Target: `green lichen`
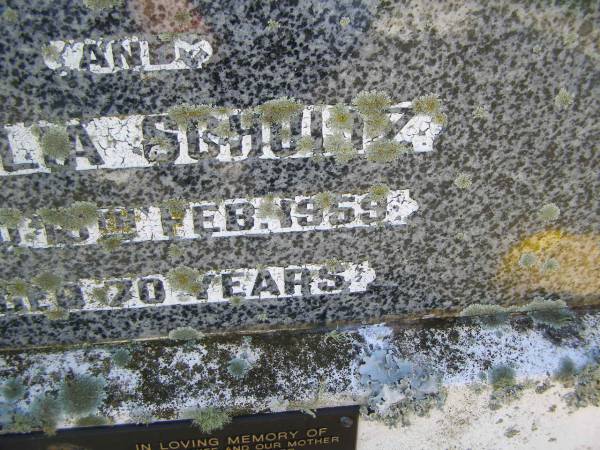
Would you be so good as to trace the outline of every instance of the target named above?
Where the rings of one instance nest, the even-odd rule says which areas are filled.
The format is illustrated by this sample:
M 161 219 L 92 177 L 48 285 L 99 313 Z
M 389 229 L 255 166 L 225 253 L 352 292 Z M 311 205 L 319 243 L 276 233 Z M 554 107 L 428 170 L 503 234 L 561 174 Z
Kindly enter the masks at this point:
M 118 367 L 122 368 L 127 366 L 132 360 L 132 356 L 131 352 L 127 349 L 123 348 L 119 348 L 112 352 L 112 362 Z
M 544 222 L 550 222 L 555 221 L 559 218 L 560 214 L 560 208 L 556 204 L 552 203 L 547 203 L 540 208 L 538 212 L 538 219 Z
M 167 112 L 168 116 L 176 123 L 180 126 L 186 127 L 189 122 L 194 121 L 200 123 L 205 123 L 214 111 L 214 107 L 210 105 L 193 105 L 184 104 L 171 107 Z
M 8 228 L 16 228 L 20 225 L 23 220 L 23 216 L 21 212 L 14 208 L 0 208 L 0 226 L 4 226 Z
M 2 15 L 2 19 L 7 22 L 11 23 L 15 23 L 19 20 L 19 16 L 18 11 L 14 9 L 9 7 L 6 7 Z
M 280 23 L 277 20 L 273 19 L 269 19 L 267 25 L 267 29 L 270 31 L 275 31 L 280 27 Z
M 287 128 L 282 128 L 280 131 L 280 136 L 281 140 L 286 142 L 291 140 L 292 134 L 290 128 L 285 127 Z
M 554 99 L 554 103 L 555 107 L 559 110 L 567 109 L 573 104 L 574 100 L 573 95 L 568 92 L 565 88 L 561 88 L 558 93 Z
M 352 114 L 348 107 L 342 104 L 338 104 L 330 108 L 329 113 L 330 111 L 329 125 L 332 129 L 341 131 L 346 130 L 351 130 L 353 126 L 353 119 Z
M 534 323 L 548 326 L 552 328 L 559 329 L 569 324 L 573 318 L 573 314 L 569 310 L 566 303 L 562 300 L 548 300 L 540 298 L 536 298 L 531 302 L 526 305 L 520 307 L 519 311 L 527 313 Z
M 475 318 L 480 325 L 487 327 L 497 327 L 507 322 L 509 311 L 499 305 L 483 304 L 473 304 L 461 311 L 460 315 L 463 317 L 468 317 Z
M 288 122 L 291 118 L 301 112 L 303 108 L 302 104 L 288 97 L 280 98 L 268 101 L 256 108 L 257 112 L 260 114 L 262 122 L 266 124 L 280 124 L 284 122 Z
M 521 268 L 526 269 L 530 269 L 538 265 L 538 257 L 532 252 L 523 252 L 519 258 L 519 259 L 518 263 Z
M 75 425 L 82 427 L 88 427 L 101 426 L 106 425 L 112 423 L 109 419 L 105 417 L 97 415 L 89 415 L 84 417 L 78 418 Z
M 389 118 L 386 114 L 380 113 L 382 114 L 375 114 L 364 118 L 365 133 L 368 138 L 373 138 L 385 135 L 391 128 L 391 122 Z
M 365 118 L 370 118 L 382 115 L 392 104 L 388 95 L 382 91 L 365 91 L 360 93 L 353 99 L 352 103 L 358 112 Z
M 84 5 L 88 8 L 92 10 L 97 11 L 114 8 L 119 6 L 123 4 L 123 0 L 83 0 Z
M 491 368 L 488 372 L 488 382 L 492 385 L 493 389 L 498 390 L 504 389 L 516 385 L 515 374 L 514 369 L 506 365 L 496 365 Z
M 177 11 L 173 17 L 175 22 L 182 26 L 187 25 L 193 18 L 191 11 L 190 11 L 186 9 L 181 9 Z
M 207 407 L 199 410 L 189 412 L 188 415 L 192 420 L 192 425 L 197 428 L 203 433 L 210 433 L 222 429 L 232 421 L 232 417 L 228 412 L 211 407 Z
M 238 296 L 233 296 L 228 299 L 229 303 L 230 303 L 235 306 L 239 306 L 244 300 L 242 297 Z
M 353 147 L 352 142 L 348 139 L 346 139 L 342 133 L 337 132 L 325 138 L 324 147 L 325 152 L 333 154 L 336 161 L 342 163 L 346 163 L 358 156 L 357 150 Z
M 544 274 L 555 272 L 560 268 L 560 264 L 557 259 L 552 258 L 550 258 L 545 261 L 541 264 L 540 271 Z
M 263 198 L 259 200 L 259 204 L 257 210 L 257 217 L 265 219 L 270 218 L 275 219 L 281 216 L 282 212 L 281 208 L 275 201 L 273 195 L 268 195 Z
M 480 105 L 478 105 L 473 111 L 473 118 L 475 119 L 482 120 L 486 120 L 489 118 L 489 114 L 487 110 L 484 106 Z
M 465 190 L 471 187 L 472 183 L 472 177 L 468 174 L 461 172 L 456 177 L 453 182 L 456 187 L 460 189 L 464 189 Z
M 92 300 L 100 304 L 104 305 L 108 305 L 109 300 L 108 297 L 108 291 L 109 291 L 108 287 L 96 287 L 92 289 L 91 296 Z
M 382 184 L 377 184 L 379 185 L 374 185 L 369 188 L 369 192 L 368 194 L 370 199 L 376 202 L 381 202 L 387 200 L 388 196 L 389 196 L 390 190 L 389 186 Z
M 559 366 L 554 374 L 554 378 L 559 381 L 567 385 L 572 383 L 577 373 L 576 365 L 570 357 L 566 356 L 560 359 Z
M 230 120 L 223 120 L 218 123 L 218 124 L 212 131 L 215 135 L 223 139 L 227 139 L 235 136 L 236 134 L 231 128 L 229 121 Z
M 29 285 L 25 280 L 18 278 L 14 278 L 5 283 L 5 288 L 8 294 L 12 297 L 25 297 L 28 295 Z
M 590 364 L 583 369 L 579 374 L 574 384 L 575 388 L 573 392 L 568 394 L 566 399 L 569 406 L 577 408 L 585 407 L 592 405 L 597 407 L 600 406 L 600 365 L 594 364 Z
M 243 111 L 240 117 L 240 124 L 243 129 L 248 129 L 252 128 L 255 122 L 255 113 L 254 109 L 250 109 L 250 110 Z
M 43 132 L 40 142 L 40 146 L 43 154 L 54 159 L 60 160 L 64 160 L 69 156 L 71 144 L 68 132 L 65 126 L 51 125 Z
M 447 115 L 444 113 L 439 111 L 435 113 L 434 113 L 432 117 L 432 122 L 438 125 L 442 126 L 446 126 L 447 124 Z
M 62 415 L 62 407 L 60 401 L 49 394 L 43 394 L 34 400 L 30 410 L 33 421 L 36 425 L 36 427 L 41 428 L 45 434 L 51 436 L 55 434 L 58 421 Z
M 315 205 L 322 210 L 326 210 L 332 207 L 334 203 L 336 198 L 335 194 L 328 192 L 321 192 L 312 197 Z
M 173 245 L 170 245 L 168 249 L 167 254 L 169 258 L 174 259 L 182 257 L 184 255 L 184 251 L 176 245 L 172 244 Z
M 310 153 L 314 148 L 315 144 L 315 139 L 311 136 L 303 136 L 297 141 L 296 146 L 296 148 L 299 153 L 304 154 Z
M 120 247 L 124 240 L 121 236 L 103 236 L 98 240 L 98 244 L 102 246 L 106 251 L 111 252 L 116 251 Z
M 201 289 L 201 274 L 198 270 L 183 266 L 179 266 L 169 271 L 166 276 L 172 288 L 178 291 L 193 295 L 197 294 Z
M 341 27 L 343 28 L 347 27 L 350 23 L 351 21 L 349 17 L 345 16 L 341 18 L 339 22 Z
M 45 291 L 50 292 L 56 292 L 62 285 L 62 278 L 59 276 L 51 272 L 42 272 L 31 279 L 32 283 L 40 288 Z
M 23 384 L 22 380 L 13 377 L 7 380 L 2 386 L 1 391 L 3 396 L 6 401 L 13 402 L 18 400 L 22 398 L 25 393 L 25 387 Z
M 439 112 L 442 105 L 441 101 L 436 94 L 431 93 L 419 97 L 413 101 L 413 110 L 418 114 L 423 114 L 428 115 L 432 117 Z
M 20 412 L 15 412 L 12 416 L 10 420 L 2 431 L 8 433 L 30 433 L 35 428 L 35 424 L 32 417 L 28 414 Z
M 367 157 L 369 161 L 379 163 L 389 163 L 395 161 L 402 154 L 409 153 L 409 148 L 404 144 L 391 140 L 382 139 L 371 143 L 367 149 Z
M 169 212 L 171 216 L 174 220 L 183 220 L 184 216 L 190 204 L 186 201 L 181 199 L 170 199 L 163 202 L 164 207 L 166 207 Z
M 67 320 L 69 317 L 69 312 L 67 309 L 59 307 L 53 307 L 49 309 L 47 309 L 44 313 L 45 316 L 48 320 L 53 321 L 58 321 Z
M 242 379 L 251 368 L 251 365 L 249 361 L 243 358 L 236 357 L 231 359 L 228 364 L 227 368 L 227 372 L 232 376 L 237 379 Z
M 204 336 L 202 333 L 190 327 L 178 327 L 178 328 L 171 330 L 168 334 L 169 339 L 177 341 L 194 341 L 202 339 Z
M 83 228 L 89 227 L 97 223 L 98 219 L 98 208 L 95 203 L 86 201 L 79 201 L 73 203 L 70 207 L 52 208 L 43 208 L 37 211 L 44 223 L 59 226 L 66 230 L 77 231 Z
M 105 382 L 102 378 L 85 375 L 76 375 L 64 379 L 61 385 L 59 397 L 61 401 L 63 409 L 66 413 L 74 415 L 80 415 L 91 414 L 99 407 L 103 400 L 105 395 Z

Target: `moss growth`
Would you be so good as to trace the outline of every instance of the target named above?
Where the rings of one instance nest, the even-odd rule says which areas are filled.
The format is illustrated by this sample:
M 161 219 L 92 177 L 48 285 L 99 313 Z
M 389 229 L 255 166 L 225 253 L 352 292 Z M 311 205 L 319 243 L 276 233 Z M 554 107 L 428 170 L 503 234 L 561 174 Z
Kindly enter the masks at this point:
M 105 417 L 96 415 L 89 415 L 84 417 L 78 418 L 75 425 L 82 427 L 90 427 L 106 425 L 112 423 L 109 419 Z
M 324 149 L 327 152 L 332 154 L 337 162 L 346 163 L 358 156 L 358 152 L 353 146 L 350 140 L 346 139 L 341 133 L 336 133 L 325 138 Z
M 101 378 L 85 375 L 77 375 L 65 378 L 62 383 L 60 391 L 60 399 L 65 412 L 74 415 L 80 415 L 93 413 L 99 406 L 103 400 L 105 393 L 104 388 L 106 383 Z
M 554 99 L 554 104 L 557 109 L 561 110 L 569 108 L 573 104 L 574 100 L 573 95 L 568 92 L 565 88 L 561 88 L 558 93 Z
M 123 0 L 83 0 L 84 5 L 88 8 L 92 10 L 97 11 L 114 8 L 119 6 L 123 4 Z
M 112 362 L 118 367 L 122 368 L 127 366 L 132 360 L 132 355 L 130 351 L 124 348 L 120 348 L 112 352 Z
M 329 192 L 323 192 L 316 194 L 313 198 L 314 203 L 319 209 L 326 210 L 332 207 L 335 201 L 336 197 L 335 195 Z
M 170 331 L 168 334 L 169 339 L 179 341 L 193 341 L 202 339 L 204 336 L 202 333 L 190 327 L 180 327 Z
M 97 206 L 94 202 L 81 201 L 73 203 L 70 207 L 54 208 L 42 208 L 38 212 L 45 224 L 57 225 L 66 230 L 76 231 L 97 224 L 98 218 Z
M 4 399 L 10 402 L 16 401 L 22 398 L 25 393 L 25 387 L 21 379 L 15 378 L 10 378 L 3 384 L 1 389 Z
M 166 276 L 172 288 L 178 291 L 194 295 L 201 291 L 201 275 L 199 271 L 185 266 L 179 266 L 169 271 Z
M 390 192 L 390 188 L 386 185 L 381 184 L 377 185 L 374 185 L 369 188 L 369 195 L 368 193 L 370 199 L 376 202 L 381 202 L 387 199 Z
M 232 418 L 228 412 L 211 407 L 205 408 L 190 412 L 189 416 L 192 420 L 192 425 L 198 428 L 203 433 L 211 433 L 221 429 L 232 422 Z
M 212 114 L 213 114 L 214 110 L 213 106 L 209 105 L 190 105 L 184 104 L 171 107 L 167 113 L 172 120 L 180 126 L 185 127 L 189 122 L 194 121 L 200 123 L 205 123 Z
M 463 172 L 460 172 L 454 180 L 454 184 L 457 188 L 462 189 L 466 189 L 470 188 L 472 184 L 472 180 L 471 176 Z
M 385 110 L 391 106 L 391 100 L 385 92 L 379 91 L 365 91 L 360 93 L 353 99 L 352 103 L 359 113 L 363 115 L 363 117 L 368 118 L 381 115 L 385 113 Z
M 268 101 L 256 108 L 257 112 L 261 115 L 262 122 L 266 124 L 278 124 L 289 121 L 292 117 L 301 112 L 303 108 L 302 104 L 288 97 L 284 97 Z
M 69 135 L 65 126 L 52 125 L 47 128 L 41 137 L 40 146 L 43 154 L 54 159 L 61 160 L 65 160 L 68 156 L 71 149 L 71 145 Z
M 538 212 L 538 217 L 540 221 L 547 222 L 556 221 L 560 215 L 560 209 L 556 204 L 552 203 L 547 203 L 540 208 Z
M 498 390 L 510 387 L 515 385 L 515 373 L 514 369 L 508 366 L 504 365 L 499 365 L 491 367 L 488 373 L 488 382 L 492 385 L 493 389 Z
M 270 218 L 275 219 L 279 217 L 282 213 L 281 207 L 275 202 L 273 195 L 268 195 L 259 200 L 259 205 L 257 211 L 257 217 L 265 219 Z
M 297 141 L 296 146 L 296 148 L 299 153 L 304 154 L 309 153 L 313 150 L 315 145 L 315 141 L 313 137 L 311 136 L 303 136 Z
M 56 292 L 62 285 L 62 278 L 55 274 L 50 272 L 43 272 L 32 278 L 32 283 L 40 288 L 45 291 L 50 292 Z
M 402 154 L 409 153 L 409 148 L 405 145 L 392 140 L 378 140 L 370 144 L 367 150 L 367 157 L 369 161 L 379 163 L 389 163 L 394 161 Z
M 342 104 L 338 104 L 330 108 L 329 113 L 330 111 L 329 125 L 332 129 L 337 130 L 351 130 L 353 126 L 353 118 L 349 108 Z
M 14 208 L 0 208 L 0 226 L 4 226 L 8 228 L 17 228 L 23 220 L 23 216 L 21 212 Z
M 227 368 L 227 372 L 232 376 L 237 379 L 243 378 L 250 369 L 251 365 L 248 360 L 241 358 L 232 358 L 229 362 Z
M 413 101 L 413 110 L 418 114 L 423 114 L 428 115 L 433 117 L 437 113 L 439 112 L 442 105 L 439 97 L 435 94 L 430 93 L 426 95 L 419 97 Z

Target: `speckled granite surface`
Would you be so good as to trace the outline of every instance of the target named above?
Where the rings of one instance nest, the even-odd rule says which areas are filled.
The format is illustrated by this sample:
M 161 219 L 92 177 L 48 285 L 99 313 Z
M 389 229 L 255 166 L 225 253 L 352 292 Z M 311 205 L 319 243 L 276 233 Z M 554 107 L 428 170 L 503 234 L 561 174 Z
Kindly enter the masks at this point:
M 441 96 L 449 122 L 430 153 L 403 155 L 394 163 L 376 164 L 360 158 L 347 163 L 325 159 L 248 160 L 225 164 L 210 159 L 195 165 L 84 172 L 64 171 L 1 178 L 0 205 L 30 212 L 46 205 L 63 206 L 79 200 L 95 201 L 101 207 L 148 204 L 171 198 L 203 200 L 276 194 L 289 195 L 365 191 L 374 183 L 385 183 L 392 189 L 408 189 L 420 207 L 405 226 L 306 232 L 253 237 L 127 244 L 110 253 L 100 246 L 21 250 L 1 244 L 0 278 L 29 277 L 50 269 L 67 280 L 165 272 L 177 265 L 200 269 L 299 264 L 336 259 L 355 262 L 368 260 L 378 276 L 366 293 L 246 302 L 236 306 L 227 303 L 166 306 L 152 309 L 72 313 L 68 320 L 51 322 L 44 316 L 2 316 L 0 346 L 35 345 L 157 336 L 179 326 L 192 326 L 202 330 L 227 331 L 256 326 L 288 326 L 335 321 L 370 321 L 394 315 L 407 316 L 457 312 L 472 303 L 520 303 L 536 295 L 589 303 L 598 301 L 598 206 L 600 155 L 598 149 L 599 9 L 594 2 L 573 7 L 525 6 L 510 2 L 422 2 L 407 5 L 390 2 L 228 2 L 171 2 L 193 11 L 193 23 L 184 30 L 202 33 L 213 46 L 214 55 L 202 69 L 159 72 L 150 77 L 127 71 L 105 75 L 80 72 L 61 77 L 44 66 L 40 49 L 51 40 L 114 37 L 175 31 L 171 21 L 144 15 L 145 0 L 130 1 L 114 9 L 93 13 L 77 1 L 4 2 L 18 14 L 15 21 L 3 16 L 3 35 L 0 43 L 2 124 L 106 115 L 165 112 L 169 107 L 186 102 L 241 107 L 255 106 L 276 97 L 291 96 L 307 104 L 349 103 L 361 90 L 384 90 L 396 101 L 406 101 L 431 92 Z M 562 265 L 552 274 L 524 275 L 513 267 L 520 252 L 542 252 L 538 258 L 556 258 Z M 550 202 L 560 207 L 560 217 L 551 222 L 540 220 L 538 209 Z M 561 87 L 573 96 L 573 103 L 561 109 L 554 104 Z M 472 178 L 470 187 L 461 189 L 453 182 L 461 172 Z M 167 252 L 175 244 L 184 254 L 173 258 Z

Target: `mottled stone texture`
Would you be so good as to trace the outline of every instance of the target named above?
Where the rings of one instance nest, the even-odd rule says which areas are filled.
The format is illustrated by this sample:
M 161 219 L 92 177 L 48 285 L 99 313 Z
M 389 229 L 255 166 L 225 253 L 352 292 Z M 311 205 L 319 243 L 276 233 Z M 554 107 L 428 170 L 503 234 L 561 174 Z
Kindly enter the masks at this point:
M 0 278 L 30 277 L 49 269 L 69 280 L 134 273 L 164 273 L 177 264 L 198 268 L 296 264 L 329 260 L 370 261 L 378 276 L 366 294 L 228 304 L 192 305 L 130 311 L 72 314 L 68 321 L 50 322 L 44 317 L 2 317 L 2 345 L 42 344 L 161 335 L 178 326 L 225 331 L 254 326 L 376 320 L 389 315 L 409 316 L 457 311 L 472 303 L 519 303 L 535 295 L 562 297 L 574 303 L 597 301 L 598 289 L 579 289 L 597 281 L 598 203 L 600 156 L 598 152 L 598 3 L 567 2 L 562 6 L 527 6 L 514 2 L 415 2 L 251 1 L 192 1 L 194 26 L 206 33 L 216 53 L 203 70 L 158 73 L 149 78 L 129 71 L 105 76 L 81 72 L 61 78 L 44 66 L 40 49 L 51 39 L 120 36 L 160 31 L 160 25 L 131 12 L 131 4 L 100 12 L 89 11 L 77 1 L 6 1 L 18 14 L 17 22 L 4 22 L 0 47 L 1 101 L 0 123 L 118 114 L 161 112 L 182 102 L 249 107 L 277 97 L 292 96 L 307 104 L 348 102 L 362 90 L 385 90 L 398 102 L 431 92 L 441 96 L 449 120 L 432 153 L 404 155 L 395 163 L 375 164 L 361 158 L 342 164 L 331 159 L 257 160 L 225 164 L 211 160 L 189 166 L 123 170 L 126 183 L 118 183 L 106 172 L 63 172 L 2 178 L 1 205 L 29 211 L 51 204 L 64 206 L 78 200 L 96 201 L 101 206 L 143 205 L 176 197 L 203 200 L 280 193 L 286 195 L 362 191 L 375 183 L 385 183 L 393 189 L 408 189 L 420 207 L 407 226 L 177 242 L 184 255 L 168 257 L 169 243 L 128 244 L 111 253 L 100 247 L 30 250 L 17 254 L 6 245 L 1 250 Z M 554 275 L 537 271 L 525 277 L 506 267 L 505 255 L 527 237 L 550 229 L 560 231 L 554 241 L 522 250 L 538 252 L 541 261 L 551 257 L 563 261 L 560 268 L 580 278 L 577 284 L 540 282 Z M 560 207 L 560 217 L 550 224 L 538 218 L 538 210 L 549 202 Z M 554 102 L 561 87 L 573 95 L 574 103 L 560 110 Z M 586 247 L 561 246 L 562 235 L 592 243 Z M 472 186 L 462 190 L 453 183 L 461 172 L 471 176 Z M 163 31 L 173 31 L 170 15 Z M 269 19 L 277 20 L 279 27 L 266 27 Z M 338 23 L 344 16 L 351 20 L 347 27 Z

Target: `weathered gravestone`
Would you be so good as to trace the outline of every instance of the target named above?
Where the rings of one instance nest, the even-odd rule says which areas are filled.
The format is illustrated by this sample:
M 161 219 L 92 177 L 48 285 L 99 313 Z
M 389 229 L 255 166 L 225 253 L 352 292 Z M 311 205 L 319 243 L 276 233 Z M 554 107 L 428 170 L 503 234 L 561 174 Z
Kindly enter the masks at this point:
M 548 441 L 546 433 L 597 419 L 600 394 L 598 314 L 600 283 L 598 108 L 599 9 L 596 2 L 487 2 L 293 1 L 89 0 L 21 2 L 5 0 L 0 5 L 3 28 L 0 130 L 0 313 L 3 391 L 1 448 L 115 448 L 145 449 L 216 448 L 223 450 L 355 448 L 357 411 L 319 408 L 359 404 L 366 420 L 357 448 L 420 448 L 432 434 L 426 418 L 408 433 L 378 434 L 379 423 L 407 425 L 413 417 L 441 414 L 434 447 L 451 435 L 457 447 Z M 515 421 L 493 428 L 507 404 L 515 400 L 533 408 L 534 424 Z M 550 393 L 566 397 L 555 422 L 540 423 L 538 407 L 550 397 L 548 376 L 558 380 Z M 478 385 L 481 408 L 493 414 L 477 434 L 465 425 L 482 416 L 465 385 Z M 598 435 L 592 431 L 559 438 L 588 445 Z M 193 421 L 144 427 L 126 426 L 175 418 Z M 253 413 L 299 411 L 301 415 L 247 417 Z M 119 427 L 55 432 L 55 428 L 112 425 Z M 452 410 L 466 403 L 464 422 L 453 422 Z M 160 437 L 172 425 L 174 435 Z M 535 388 L 539 400 L 527 399 Z

